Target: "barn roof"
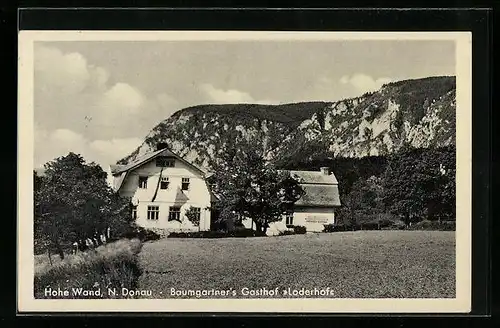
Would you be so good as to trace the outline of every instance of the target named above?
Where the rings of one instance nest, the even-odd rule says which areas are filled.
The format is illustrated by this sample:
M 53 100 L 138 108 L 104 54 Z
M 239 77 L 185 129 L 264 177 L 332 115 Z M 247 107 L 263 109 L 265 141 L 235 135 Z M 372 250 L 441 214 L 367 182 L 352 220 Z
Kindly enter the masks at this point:
M 305 193 L 296 203 L 295 201 L 295 206 L 314 207 L 333 207 L 341 205 L 339 195 L 338 185 L 331 185 L 309 184 L 301 184 L 302 188 L 304 189 Z
M 298 178 L 301 183 L 314 184 L 338 184 L 338 181 L 333 173 L 325 174 L 320 171 L 307 171 L 289 170 L 290 174 L 294 177 Z
M 304 190 L 305 194 L 295 203 L 296 206 L 311 207 L 333 207 L 341 205 L 339 195 L 338 182 L 334 174 L 329 172 L 325 173 L 322 171 L 308 171 L 290 170 L 289 172 L 292 177 L 296 179 Z

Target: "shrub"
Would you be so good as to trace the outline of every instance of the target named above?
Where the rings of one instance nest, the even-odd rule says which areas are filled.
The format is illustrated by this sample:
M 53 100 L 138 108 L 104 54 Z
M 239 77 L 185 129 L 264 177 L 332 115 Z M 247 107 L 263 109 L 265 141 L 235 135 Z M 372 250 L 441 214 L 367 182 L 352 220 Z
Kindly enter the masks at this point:
M 381 229 L 386 228 L 388 228 L 394 225 L 396 223 L 392 220 L 386 219 L 382 219 L 378 221 L 379 224 Z
M 437 221 L 423 220 L 408 227 L 409 230 L 426 230 L 430 231 L 434 230 L 447 231 L 455 231 L 456 227 L 456 225 L 455 221 L 443 221 L 441 222 Z
M 379 230 L 379 222 L 377 221 L 370 221 L 368 222 L 367 222 L 360 224 L 360 230 Z
M 454 221 L 442 221 L 441 224 L 441 229 L 439 230 L 446 231 L 456 231 L 456 222 Z
M 390 230 L 394 229 L 395 230 L 399 229 L 400 230 L 405 229 L 405 224 L 400 221 L 396 221 L 385 218 L 380 220 L 376 219 L 370 221 L 357 224 L 353 226 L 349 224 L 342 224 L 344 223 L 336 224 L 330 224 L 324 225 L 323 233 L 324 232 L 352 231 L 355 230 Z
M 293 235 L 297 234 L 296 233 L 295 231 L 289 230 L 282 230 L 284 231 L 280 231 L 278 234 L 278 236 Z
M 406 226 L 404 222 L 397 220 L 399 221 L 391 222 L 391 224 L 387 226 L 383 226 L 382 229 L 387 230 L 402 230 L 406 229 Z
M 63 260 L 52 266 L 48 265 L 42 266 L 35 268 L 34 285 L 34 294 L 35 298 L 48 298 L 52 296 L 45 296 L 45 289 L 49 287 L 55 290 L 69 290 L 69 296 L 57 296 L 57 298 L 90 298 L 94 299 L 103 297 L 106 298 L 128 298 L 120 293 L 121 288 L 136 289 L 139 276 L 142 274 L 137 255 L 140 251 L 142 247 L 142 243 L 138 239 L 128 240 L 125 239 L 101 246 L 92 251 L 69 255 Z M 90 295 L 86 296 L 74 294 L 72 289 L 81 289 L 81 290 L 92 291 L 100 290 L 102 295 Z M 116 288 L 117 291 L 116 295 L 107 294 L 108 289 Z
M 239 237 L 256 237 L 267 236 L 263 232 L 250 229 L 238 229 L 231 231 L 224 231 L 220 230 L 216 231 L 207 231 L 185 232 L 173 232 L 169 234 L 167 238 L 216 238 Z
M 161 235 L 158 234 L 151 230 L 135 225 L 133 225 L 130 229 L 130 230 L 125 233 L 124 238 L 133 239 L 138 239 L 142 242 L 157 240 L 161 238 Z
M 297 234 L 305 234 L 307 231 L 306 227 L 302 226 L 294 226 L 293 229 L 294 233 Z
M 358 225 L 354 226 L 343 224 L 326 224 L 328 225 L 324 225 L 324 227 L 323 231 L 326 232 L 333 232 L 348 231 L 359 230 L 360 226 Z
M 194 226 L 199 227 L 200 225 L 200 215 L 198 211 L 197 213 L 194 207 L 190 207 L 186 212 L 185 215 L 186 217 Z

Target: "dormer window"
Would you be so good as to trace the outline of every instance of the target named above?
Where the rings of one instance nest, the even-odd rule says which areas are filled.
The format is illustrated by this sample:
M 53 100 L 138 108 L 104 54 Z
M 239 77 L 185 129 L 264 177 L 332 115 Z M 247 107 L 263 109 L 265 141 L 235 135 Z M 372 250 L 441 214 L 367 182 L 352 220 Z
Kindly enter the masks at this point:
M 169 182 L 169 178 L 167 177 L 162 177 L 160 183 L 160 189 L 168 189 Z
M 160 156 L 156 158 L 156 166 L 159 167 L 174 167 L 175 165 L 175 158 L 168 157 L 164 156 Z
M 148 177 L 146 176 L 139 176 L 139 179 L 138 184 L 139 188 L 143 189 L 147 189 L 147 183 Z
M 189 178 L 182 178 L 182 190 L 189 190 L 190 180 Z

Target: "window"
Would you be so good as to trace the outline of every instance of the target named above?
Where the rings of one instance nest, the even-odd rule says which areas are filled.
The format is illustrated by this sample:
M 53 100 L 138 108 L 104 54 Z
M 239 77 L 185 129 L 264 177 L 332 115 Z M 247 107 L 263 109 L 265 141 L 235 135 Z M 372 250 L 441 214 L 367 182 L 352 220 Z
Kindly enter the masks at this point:
M 159 167 L 174 167 L 175 165 L 175 159 L 164 156 L 161 156 L 156 158 L 156 166 Z
M 286 226 L 288 227 L 293 226 L 293 212 L 287 212 L 285 215 Z
M 137 205 L 133 205 L 132 208 L 132 219 L 135 219 L 133 220 L 137 219 Z
M 143 189 L 146 189 L 147 187 L 147 183 L 148 177 L 143 176 L 139 176 L 139 184 L 138 182 L 139 188 Z
M 159 206 L 148 206 L 147 217 L 148 220 L 153 220 L 157 221 L 159 217 Z
M 162 177 L 160 183 L 160 189 L 168 189 L 169 182 L 169 178 L 167 177 Z
M 189 178 L 182 178 L 182 190 L 189 190 L 190 180 Z
M 169 212 L 168 221 L 172 221 L 177 220 L 175 221 L 180 221 L 180 207 L 176 206 L 172 206 L 169 208 Z

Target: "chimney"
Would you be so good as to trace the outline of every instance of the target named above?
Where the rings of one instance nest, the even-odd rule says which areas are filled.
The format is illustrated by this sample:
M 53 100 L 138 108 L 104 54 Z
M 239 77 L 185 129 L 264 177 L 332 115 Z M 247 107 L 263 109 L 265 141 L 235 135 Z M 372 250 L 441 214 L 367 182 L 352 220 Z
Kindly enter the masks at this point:
M 321 173 L 325 175 L 329 175 L 330 174 L 329 169 L 329 167 L 321 167 L 320 169 Z
M 167 143 L 163 143 L 161 142 L 156 145 L 156 150 L 159 150 L 168 148 L 168 144 Z

